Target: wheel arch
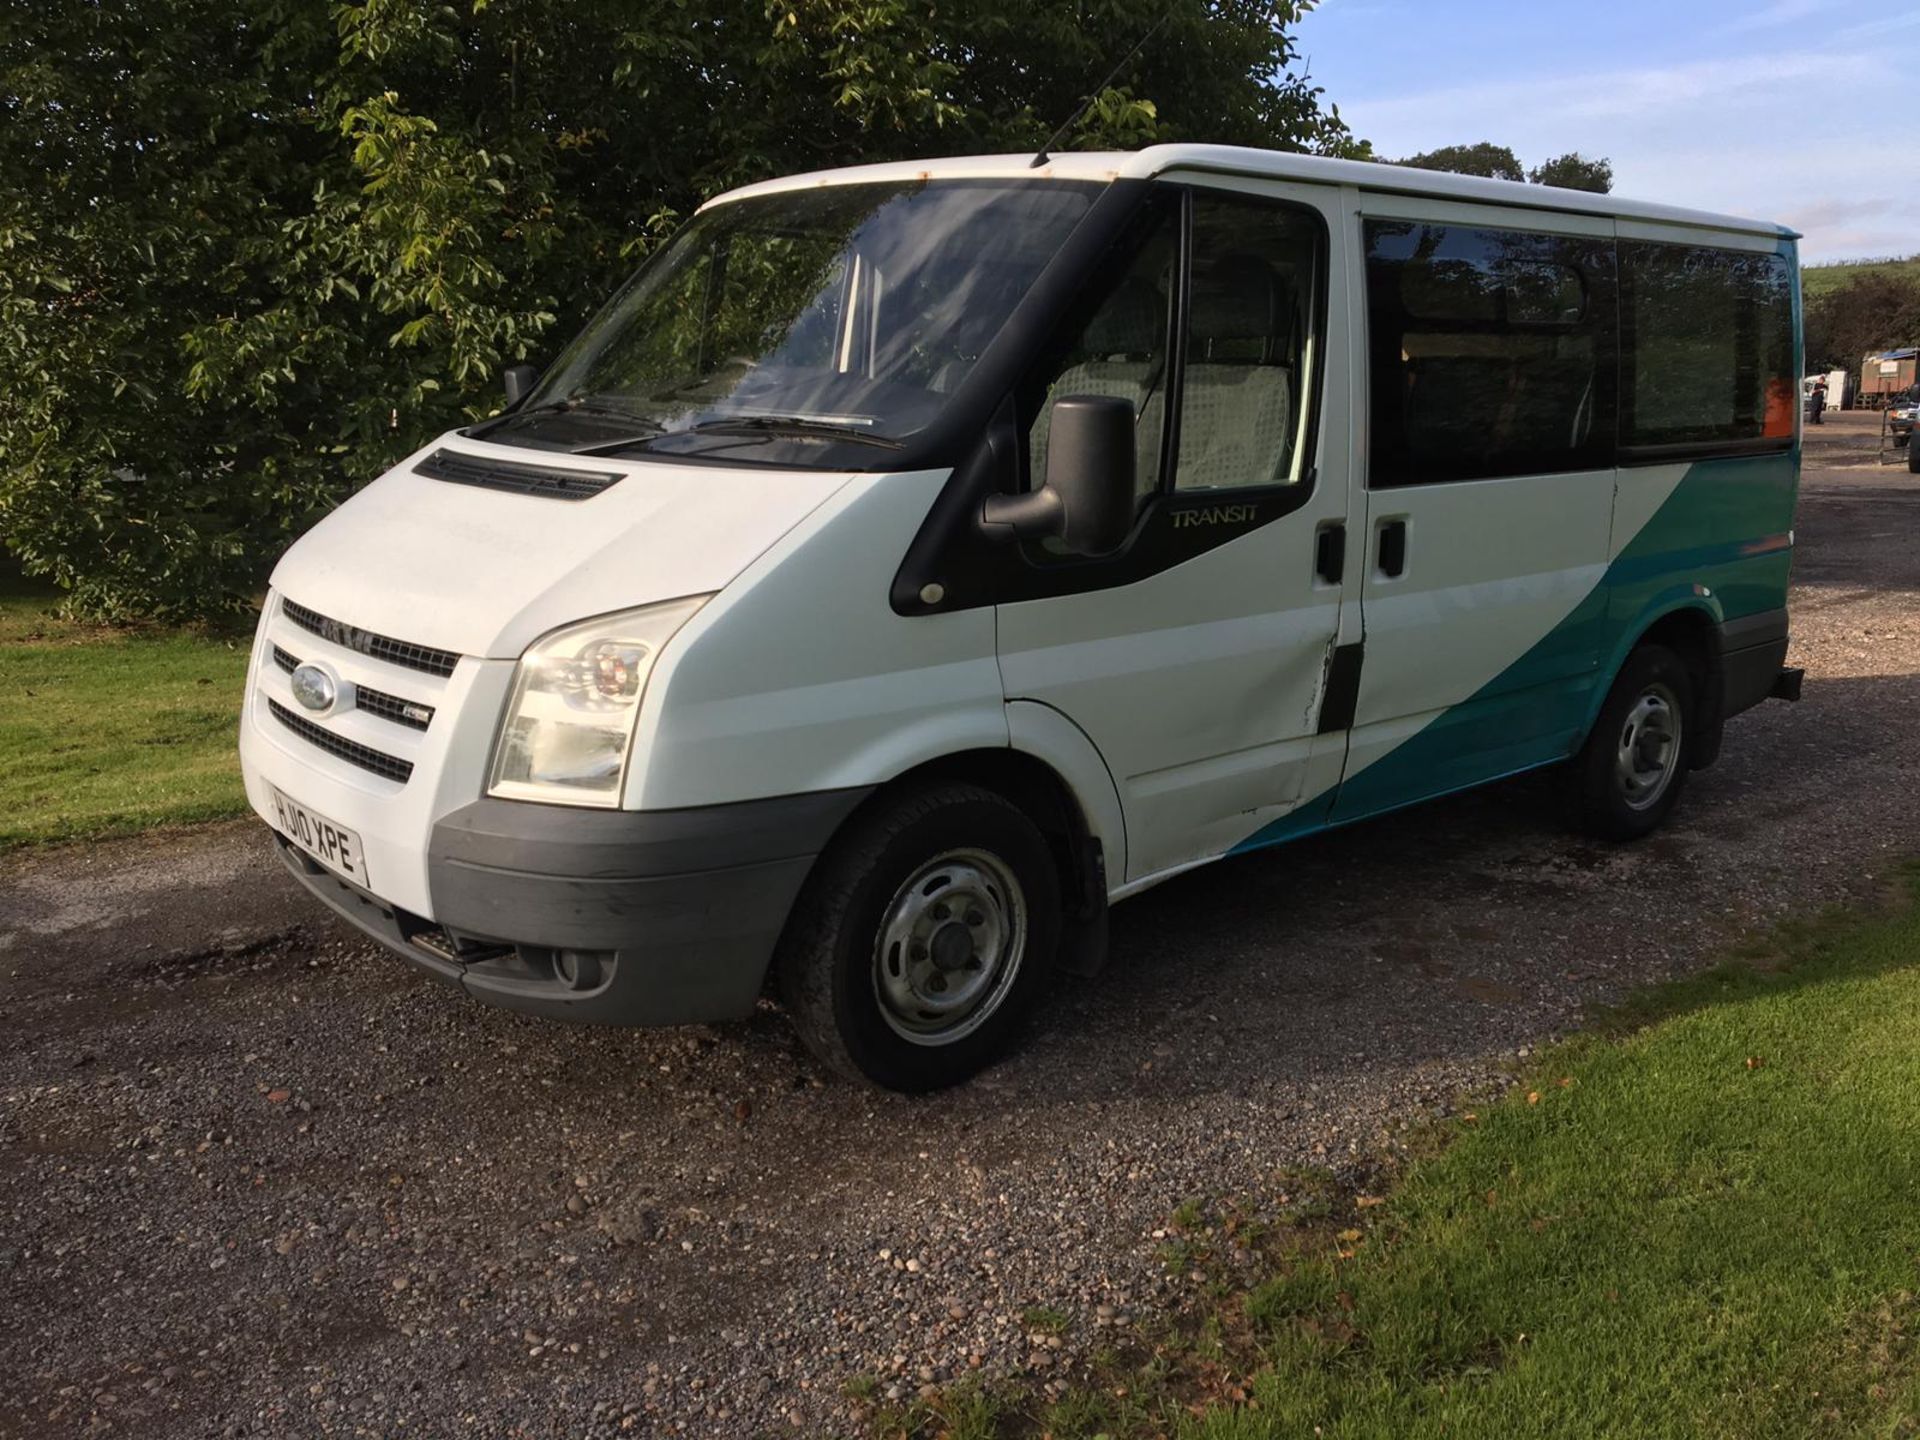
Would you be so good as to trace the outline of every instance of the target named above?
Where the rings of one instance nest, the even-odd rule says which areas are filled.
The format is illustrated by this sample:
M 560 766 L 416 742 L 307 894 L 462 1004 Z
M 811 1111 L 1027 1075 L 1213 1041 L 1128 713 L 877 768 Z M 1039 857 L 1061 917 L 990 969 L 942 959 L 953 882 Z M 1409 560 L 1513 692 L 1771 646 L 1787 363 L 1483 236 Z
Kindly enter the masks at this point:
M 1696 594 L 1669 599 L 1623 632 L 1625 640 L 1610 657 L 1603 685 L 1596 686 L 1586 722 L 1586 734 L 1590 732 L 1628 657 L 1644 646 L 1657 643 L 1675 652 L 1686 666 L 1695 691 L 1694 731 L 1688 743 L 1688 764 L 1691 769 L 1704 769 L 1718 757 L 1722 735 L 1724 686 L 1720 643 L 1721 611 L 1711 597 Z
M 1015 805 L 1039 829 L 1054 859 L 1062 896 L 1063 926 L 1060 964 L 1078 974 L 1093 974 L 1105 963 L 1108 866 L 1124 862 L 1124 850 L 1115 855 L 1105 835 L 1111 820 L 1088 813 L 1106 797 L 1093 797 L 1093 806 L 1087 805 L 1058 765 L 1029 750 L 1003 746 L 963 749 L 922 761 L 901 771 L 879 786 L 841 822 L 827 848 L 860 819 L 911 791 L 943 783 L 965 783 L 987 790 Z

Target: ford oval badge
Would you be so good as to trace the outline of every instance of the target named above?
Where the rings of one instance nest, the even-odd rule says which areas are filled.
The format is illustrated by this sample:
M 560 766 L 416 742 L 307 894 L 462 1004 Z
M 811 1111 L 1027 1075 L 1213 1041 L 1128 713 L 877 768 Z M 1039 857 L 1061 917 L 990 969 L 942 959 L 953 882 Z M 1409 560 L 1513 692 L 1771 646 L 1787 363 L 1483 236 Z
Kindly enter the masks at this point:
M 306 710 L 323 714 L 334 706 L 338 697 L 338 686 L 333 676 L 319 666 L 304 662 L 291 672 L 290 683 L 294 697 Z

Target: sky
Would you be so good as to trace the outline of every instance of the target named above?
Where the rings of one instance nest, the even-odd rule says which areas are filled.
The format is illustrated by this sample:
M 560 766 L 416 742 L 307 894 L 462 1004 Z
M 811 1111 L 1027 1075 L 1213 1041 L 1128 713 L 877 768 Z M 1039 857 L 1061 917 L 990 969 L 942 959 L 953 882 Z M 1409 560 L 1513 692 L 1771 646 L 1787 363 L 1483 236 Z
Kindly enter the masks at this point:
M 1609 0 L 1604 4 L 1530 0 L 1324 0 L 1295 29 L 1301 60 L 1357 135 L 1373 142 L 1377 155 L 1396 158 L 1449 144 L 1485 141 L 1508 145 L 1527 167 L 1571 150 L 1612 160 L 1616 194 L 1784 223 L 1803 233 L 1802 259 L 1812 261 L 1920 254 L 1920 170 L 1907 159 L 1906 114 L 1920 90 L 1920 5 L 1865 6 L 1845 0 Z

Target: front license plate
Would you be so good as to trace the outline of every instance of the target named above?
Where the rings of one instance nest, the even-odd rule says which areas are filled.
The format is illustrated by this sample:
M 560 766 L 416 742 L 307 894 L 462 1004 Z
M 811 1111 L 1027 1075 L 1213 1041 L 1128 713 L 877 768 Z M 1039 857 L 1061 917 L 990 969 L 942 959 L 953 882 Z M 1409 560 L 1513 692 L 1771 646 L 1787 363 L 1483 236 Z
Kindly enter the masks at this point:
M 270 786 L 278 827 L 293 843 L 328 867 L 364 888 L 369 886 L 362 843 L 357 833 L 316 813 Z

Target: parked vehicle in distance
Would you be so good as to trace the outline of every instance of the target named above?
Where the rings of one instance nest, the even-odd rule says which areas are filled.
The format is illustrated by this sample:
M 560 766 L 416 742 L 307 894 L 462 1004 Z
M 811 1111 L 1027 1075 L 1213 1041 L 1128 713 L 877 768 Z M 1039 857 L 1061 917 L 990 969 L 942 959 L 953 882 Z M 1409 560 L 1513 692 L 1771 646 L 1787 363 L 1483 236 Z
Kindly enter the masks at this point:
M 1558 766 L 1581 823 L 1616 841 L 1653 831 L 1720 748 L 1727 718 L 1799 684 L 1784 664 L 1799 448 L 1796 236 L 1777 226 L 1521 184 L 1226 147 L 1177 145 L 1128 154 L 993 157 L 882 165 L 766 182 L 708 202 L 540 376 L 516 369 L 504 414 L 436 439 L 325 518 L 281 559 L 259 627 L 240 737 L 246 785 L 290 869 L 318 898 L 417 965 L 481 999 L 554 1018 L 662 1025 L 746 1016 L 772 980 L 805 1040 L 834 1067 L 904 1091 L 959 1082 L 1004 1049 L 1054 973 L 1099 970 L 1111 905 L 1191 868 L 1538 767 Z
M 1920 416 L 1920 400 L 1907 393 L 1888 408 L 1886 419 L 1889 438 L 1895 446 L 1907 445 L 1914 427 L 1916 416 Z

